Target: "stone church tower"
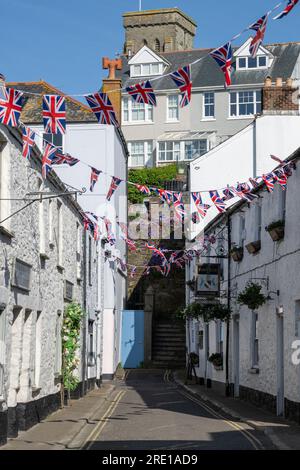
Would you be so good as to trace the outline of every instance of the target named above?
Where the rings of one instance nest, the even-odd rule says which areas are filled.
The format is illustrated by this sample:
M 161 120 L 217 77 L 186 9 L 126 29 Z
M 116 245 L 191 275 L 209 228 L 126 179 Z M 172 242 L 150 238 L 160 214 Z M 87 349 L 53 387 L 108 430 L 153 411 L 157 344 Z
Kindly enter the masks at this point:
M 168 52 L 192 49 L 197 26 L 194 20 L 177 8 L 172 8 L 168 9 L 150 10 L 135 12 L 128 12 L 123 15 L 125 32 L 125 38 L 124 53 L 129 56 L 135 54 L 142 46 L 147 45 L 156 52 Z

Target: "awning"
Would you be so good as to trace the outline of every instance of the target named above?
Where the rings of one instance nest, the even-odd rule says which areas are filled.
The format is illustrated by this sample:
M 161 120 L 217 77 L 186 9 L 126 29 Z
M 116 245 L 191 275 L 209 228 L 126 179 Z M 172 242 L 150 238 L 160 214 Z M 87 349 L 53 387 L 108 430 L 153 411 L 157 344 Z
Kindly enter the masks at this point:
M 157 141 L 181 141 L 196 140 L 209 139 L 217 133 L 214 131 L 205 132 L 193 131 L 180 131 L 178 132 L 166 132 L 161 135 L 157 138 Z

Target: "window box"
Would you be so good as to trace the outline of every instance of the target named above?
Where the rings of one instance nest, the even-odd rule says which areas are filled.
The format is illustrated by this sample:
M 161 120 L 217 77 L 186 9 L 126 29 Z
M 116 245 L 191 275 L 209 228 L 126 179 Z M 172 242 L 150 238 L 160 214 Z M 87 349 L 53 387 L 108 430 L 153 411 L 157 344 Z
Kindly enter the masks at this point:
M 246 245 L 246 248 L 249 253 L 250 254 L 254 254 L 258 252 L 261 248 L 261 242 L 260 240 L 256 240 L 258 241 L 250 242 L 250 243 Z
M 270 235 L 273 241 L 278 241 L 284 238 L 285 230 L 285 223 L 283 220 L 279 220 L 270 224 L 270 225 L 266 227 L 266 230 Z
M 242 261 L 243 257 L 243 253 L 244 253 L 243 247 L 240 247 L 236 246 L 231 249 L 230 254 L 233 260 L 233 261 L 238 262 Z

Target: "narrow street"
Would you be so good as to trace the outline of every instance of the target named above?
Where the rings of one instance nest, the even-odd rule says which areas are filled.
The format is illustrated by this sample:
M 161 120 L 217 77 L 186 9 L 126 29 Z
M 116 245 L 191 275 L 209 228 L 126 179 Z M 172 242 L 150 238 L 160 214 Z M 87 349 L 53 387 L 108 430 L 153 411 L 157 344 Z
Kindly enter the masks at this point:
M 219 413 L 200 400 L 196 399 L 170 381 L 167 371 L 132 370 L 127 372 L 124 381 L 119 384 L 117 394 L 107 410 L 105 417 L 93 431 L 86 444 L 85 449 L 92 450 L 188 450 L 258 450 L 271 447 L 263 433 L 253 430 L 241 422 L 234 422 Z

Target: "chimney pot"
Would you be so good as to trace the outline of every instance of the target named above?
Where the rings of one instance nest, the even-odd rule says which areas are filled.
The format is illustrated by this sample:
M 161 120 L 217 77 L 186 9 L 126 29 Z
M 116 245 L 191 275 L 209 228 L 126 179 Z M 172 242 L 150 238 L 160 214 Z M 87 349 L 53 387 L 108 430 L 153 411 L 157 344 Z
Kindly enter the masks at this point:
M 276 77 L 276 87 L 282 87 L 283 83 L 283 82 L 282 78 L 278 77 L 277 79 Z
M 272 85 L 272 81 L 271 77 L 267 76 L 269 77 L 266 77 L 264 85 L 266 86 L 264 87 L 271 87 Z
M 292 88 L 293 86 L 293 79 L 292 78 L 288 78 L 286 81 L 286 86 L 287 86 Z

